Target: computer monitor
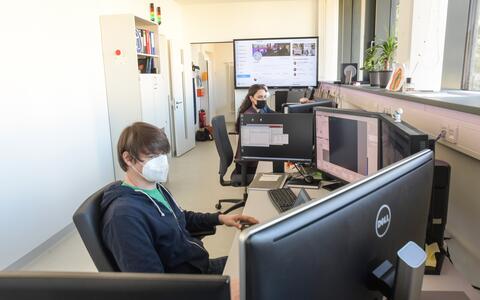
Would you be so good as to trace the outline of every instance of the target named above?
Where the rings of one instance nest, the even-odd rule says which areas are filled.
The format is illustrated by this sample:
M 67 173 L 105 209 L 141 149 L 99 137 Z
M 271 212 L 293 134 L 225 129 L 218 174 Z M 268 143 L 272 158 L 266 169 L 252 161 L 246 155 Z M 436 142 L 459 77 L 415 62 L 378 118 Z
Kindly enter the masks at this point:
M 114 300 L 151 300 L 166 299 L 185 300 L 198 299 L 207 300 L 213 299 L 222 300 L 230 300 L 229 276 L 203 275 L 159 274 L 129 273 L 87 273 L 39 272 L 0 272 L 0 299 L 14 300 L 80 300 L 91 299 Z
M 306 89 L 302 89 L 298 90 L 298 89 L 296 90 L 289 90 L 287 96 L 287 102 L 294 102 L 298 103 L 300 99 L 306 97 Z
M 382 157 L 382 166 L 385 167 L 402 159 L 429 147 L 429 139 L 428 135 L 411 126 L 405 122 L 395 122 L 391 116 L 382 114 L 380 119 L 381 121 L 382 145 L 381 149 Z
M 321 100 L 319 99 L 314 102 L 304 103 L 305 104 L 297 103 L 286 103 L 282 106 L 283 108 L 283 112 L 286 113 L 313 113 L 315 107 L 324 107 L 335 108 L 336 105 L 334 101 L 328 100 Z
M 319 108 L 315 108 L 316 140 L 316 167 L 334 177 L 347 182 L 354 182 L 374 173 L 381 168 L 380 153 L 380 127 L 378 114 L 354 110 Z
M 240 234 L 240 287 L 242 300 L 273 299 L 279 300 L 294 299 L 349 299 L 364 300 L 383 299 L 370 277 L 371 272 L 386 260 L 396 265 L 396 252 L 409 241 L 424 245 L 433 174 L 433 156 L 431 150 L 424 150 L 344 188 L 322 199 L 314 200 L 295 208 L 264 224 L 249 228 Z
M 311 162 L 313 158 L 313 115 L 297 114 L 280 114 L 273 113 L 269 114 L 242 114 L 240 118 L 240 155 L 241 159 L 249 160 L 307 162 Z
M 281 113 L 283 112 L 283 104 L 287 103 L 288 95 L 288 91 L 286 90 L 277 90 L 279 91 L 275 91 L 275 111 Z

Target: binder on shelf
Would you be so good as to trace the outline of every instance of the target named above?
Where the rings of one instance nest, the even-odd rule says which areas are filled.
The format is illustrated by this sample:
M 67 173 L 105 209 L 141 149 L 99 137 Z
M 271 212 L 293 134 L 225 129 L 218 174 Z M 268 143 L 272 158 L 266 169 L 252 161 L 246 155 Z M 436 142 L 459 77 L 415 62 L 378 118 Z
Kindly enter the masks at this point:
M 150 32 L 151 50 L 151 54 L 155 55 L 156 54 L 155 43 L 154 32 Z
M 146 30 L 145 33 L 146 43 L 146 47 L 145 52 L 146 54 L 150 54 L 150 32 Z
M 137 53 L 141 53 L 142 52 L 143 44 L 142 40 L 141 31 L 140 29 L 135 29 L 136 39 L 136 49 Z

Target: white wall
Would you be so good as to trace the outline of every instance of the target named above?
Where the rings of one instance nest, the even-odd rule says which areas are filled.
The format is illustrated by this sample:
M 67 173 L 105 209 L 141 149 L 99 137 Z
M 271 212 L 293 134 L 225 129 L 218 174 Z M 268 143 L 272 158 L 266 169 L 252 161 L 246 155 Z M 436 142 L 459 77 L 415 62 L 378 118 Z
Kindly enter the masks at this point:
M 221 42 L 241 38 L 317 36 L 317 0 L 284 0 L 252 1 L 238 2 L 233 0 L 225 3 L 203 3 L 182 5 L 185 21 L 186 38 L 190 42 Z
M 148 18 L 148 1 L 122 0 L 87 0 L 76 2 L 57 0 L 27 0 L 22 2 L 10 1 L 2 6 L 0 12 L 0 35 L 3 41 L 0 51 L 0 133 L 1 147 L 0 164 L 3 170 L 0 176 L 2 191 L 0 198 L 0 270 L 13 263 L 69 224 L 74 211 L 84 199 L 100 187 L 113 180 L 113 165 L 107 109 L 99 20 L 100 14 L 131 13 Z M 155 2 L 163 8 L 164 23 L 161 27 L 162 32 L 170 37 L 182 37 L 181 11 L 176 2 L 165 0 Z
M 0 161 L 3 171 L 0 176 L 2 187 L 0 206 L 0 270 L 8 266 L 70 223 L 73 212 L 86 197 L 100 187 L 113 179 L 113 170 L 109 132 L 97 5 L 97 0 L 87 0 L 76 2 L 74 8 L 70 2 L 58 0 L 40 1 L 31 0 L 20 2 L 10 1 L 0 9 L 0 34 L 5 42 L 0 49 L 0 97 L 1 107 L 0 128 L 1 150 Z
M 234 86 L 233 81 L 233 68 L 232 71 L 232 75 L 230 75 L 230 82 L 228 79 L 227 68 L 227 64 L 233 65 L 233 43 L 218 43 L 214 44 L 213 61 L 214 65 L 213 67 L 214 73 L 211 79 L 213 80 L 215 88 L 213 92 L 212 104 L 213 112 L 212 110 L 213 116 L 218 115 L 224 115 L 227 122 L 234 122 L 234 111 L 233 106 L 234 99 L 233 90 Z
M 101 15 L 116 14 L 121 14 L 125 13 L 129 14 L 133 14 L 137 16 L 148 20 L 150 19 L 149 8 L 149 3 L 154 3 L 155 7 L 160 6 L 162 13 L 162 23 L 159 27 L 159 34 L 163 34 L 169 39 L 175 39 L 180 41 L 184 41 L 184 26 L 182 9 L 176 1 L 172 0 L 102 0 L 97 1 Z
M 319 72 L 318 76 L 319 80 L 329 81 L 333 81 L 337 79 L 338 55 L 338 42 L 339 20 L 339 0 L 318 0 L 318 21 L 319 51 L 318 50 L 319 58 Z
M 400 0 L 399 18 L 398 45 L 397 58 L 398 62 L 406 64 L 407 68 L 407 74 L 411 77 L 416 89 L 421 90 L 430 90 L 439 91 L 441 88 L 443 61 L 448 5 L 448 0 Z

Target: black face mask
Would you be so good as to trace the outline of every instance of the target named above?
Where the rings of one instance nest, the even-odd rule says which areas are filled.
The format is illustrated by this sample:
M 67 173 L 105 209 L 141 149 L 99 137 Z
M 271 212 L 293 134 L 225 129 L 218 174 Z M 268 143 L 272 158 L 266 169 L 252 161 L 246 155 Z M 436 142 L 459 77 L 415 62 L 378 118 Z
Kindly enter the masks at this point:
M 264 100 L 257 100 L 256 108 L 261 109 L 265 107 L 266 105 L 266 101 Z

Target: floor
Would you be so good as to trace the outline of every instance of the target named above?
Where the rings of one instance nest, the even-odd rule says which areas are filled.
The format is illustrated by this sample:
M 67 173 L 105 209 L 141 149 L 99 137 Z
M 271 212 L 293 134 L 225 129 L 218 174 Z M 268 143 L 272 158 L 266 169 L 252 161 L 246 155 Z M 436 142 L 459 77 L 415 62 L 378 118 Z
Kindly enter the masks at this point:
M 172 158 L 170 164 L 170 171 L 167 186 L 174 196 L 177 202 L 186 210 L 205 212 L 216 212 L 214 206 L 218 199 L 227 198 L 242 198 L 243 188 L 224 187 L 220 185 L 218 171 L 219 161 L 214 142 L 207 142 L 198 142 L 195 148 L 179 158 Z M 97 271 L 77 231 L 73 231 L 51 248 L 21 270 L 40 271 Z M 233 237 L 236 229 L 218 225 L 216 234 L 202 239 L 212 258 L 228 255 Z M 232 145 L 236 145 L 236 141 L 232 140 Z M 231 170 L 226 173 L 230 174 Z M 241 212 L 240 208 L 237 212 Z

